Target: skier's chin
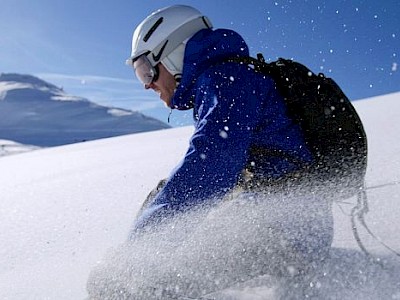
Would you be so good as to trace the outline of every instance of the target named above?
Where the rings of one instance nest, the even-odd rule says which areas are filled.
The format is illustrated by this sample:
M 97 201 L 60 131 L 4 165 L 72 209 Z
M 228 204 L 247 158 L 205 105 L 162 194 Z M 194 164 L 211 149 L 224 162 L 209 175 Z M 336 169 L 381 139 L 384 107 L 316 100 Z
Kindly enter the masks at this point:
M 161 100 L 167 108 L 170 108 L 171 103 L 171 99 L 167 97 L 163 97 L 160 93 L 160 98 Z

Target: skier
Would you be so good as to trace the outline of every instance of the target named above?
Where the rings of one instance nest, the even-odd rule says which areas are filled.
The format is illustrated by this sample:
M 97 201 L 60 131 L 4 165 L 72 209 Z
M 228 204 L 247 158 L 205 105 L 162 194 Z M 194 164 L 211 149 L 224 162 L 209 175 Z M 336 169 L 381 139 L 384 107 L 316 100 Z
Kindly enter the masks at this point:
M 366 139 L 361 122 L 345 95 L 331 80 L 322 76 L 290 69 L 291 85 L 299 80 L 306 83 L 305 88 L 291 94 L 304 113 L 300 117 L 312 119 L 307 131 L 292 114 L 291 102 L 284 98 L 287 77 L 273 75 L 275 79 L 244 62 L 250 57 L 248 47 L 239 33 L 226 29 L 213 29 L 210 20 L 193 7 L 178 5 L 160 9 L 149 16 L 134 30 L 131 57 L 127 60 L 146 89 L 155 90 L 168 108 L 180 110 L 194 110 L 195 130 L 190 140 L 190 146 L 181 162 L 166 180 L 162 181 L 150 194 L 139 212 L 128 242 L 105 265 L 101 265 L 91 273 L 88 283 L 89 299 L 177 299 L 184 295 L 195 299 L 257 276 L 268 274 L 283 279 L 281 299 L 318 298 L 318 287 L 313 280 L 318 280 L 318 272 L 324 273 L 320 263 L 328 257 L 333 237 L 332 195 L 325 192 L 325 186 L 334 193 L 344 190 L 353 175 L 356 180 L 350 186 L 357 188 L 365 175 L 366 159 Z M 309 78 L 314 79 L 314 88 L 308 88 Z M 310 127 L 317 137 L 310 139 Z M 203 219 L 192 213 L 200 211 Z M 307 102 L 309 96 L 315 101 Z
M 146 89 L 151 89 L 158 93 L 162 101 L 171 109 L 184 110 L 194 109 L 195 130 L 190 140 L 190 145 L 181 163 L 147 200 L 139 214 L 132 232 L 132 238 L 149 228 L 154 228 L 177 215 L 195 207 L 213 205 L 238 186 L 244 191 L 268 193 L 275 191 L 300 190 L 303 198 L 300 210 L 296 205 L 296 215 L 301 211 L 310 215 L 305 218 L 298 215 L 293 220 L 288 212 L 286 227 L 292 226 L 293 230 L 302 230 L 306 227 L 318 229 L 309 233 L 315 237 L 307 248 L 301 243 L 302 235 L 296 234 L 292 247 L 302 248 L 304 252 L 326 253 L 331 245 L 333 234 L 331 204 L 328 200 L 315 199 L 315 193 L 311 192 L 309 197 L 304 197 L 306 179 L 314 157 L 305 142 L 300 126 L 289 118 L 283 99 L 277 90 L 274 82 L 270 77 L 257 73 L 247 65 L 224 61 L 230 57 L 249 57 L 248 47 L 239 33 L 226 29 L 213 29 L 210 20 L 191 6 L 177 5 L 158 10 L 146 18 L 134 31 L 131 56 L 127 61 L 133 68 L 137 77 Z M 304 226 L 300 225 L 301 220 L 307 220 Z

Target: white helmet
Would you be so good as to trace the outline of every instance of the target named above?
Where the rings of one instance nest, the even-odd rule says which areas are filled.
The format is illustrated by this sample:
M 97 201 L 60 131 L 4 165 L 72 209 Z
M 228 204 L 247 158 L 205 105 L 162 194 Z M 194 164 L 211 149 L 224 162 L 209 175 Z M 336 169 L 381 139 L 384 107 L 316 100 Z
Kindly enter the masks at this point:
M 132 65 L 140 56 L 145 55 L 149 62 L 154 67 L 161 61 L 170 73 L 176 77 L 182 73 L 184 52 L 186 41 L 201 29 L 208 28 L 212 28 L 211 22 L 195 8 L 184 5 L 175 5 L 155 11 L 138 25 L 133 34 L 132 43 L 132 50 L 131 57 L 127 60 L 127 64 Z

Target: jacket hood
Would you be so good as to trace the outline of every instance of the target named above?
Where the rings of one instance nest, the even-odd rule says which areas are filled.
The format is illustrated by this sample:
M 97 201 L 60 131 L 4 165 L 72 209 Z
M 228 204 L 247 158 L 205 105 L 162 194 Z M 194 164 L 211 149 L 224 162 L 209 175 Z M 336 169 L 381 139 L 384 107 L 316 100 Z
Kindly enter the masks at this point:
M 178 87 L 171 101 L 171 107 L 180 110 L 192 109 L 194 105 L 194 99 L 196 91 L 193 87 L 197 79 L 205 70 L 229 57 L 241 57 L 249 55 L 248 46 L 240 35 L 232 30 L 224 29 L 213 30 L 211 29 L 203 29 L 196 33 L 187 43 L 185 51 L 182 78 Z

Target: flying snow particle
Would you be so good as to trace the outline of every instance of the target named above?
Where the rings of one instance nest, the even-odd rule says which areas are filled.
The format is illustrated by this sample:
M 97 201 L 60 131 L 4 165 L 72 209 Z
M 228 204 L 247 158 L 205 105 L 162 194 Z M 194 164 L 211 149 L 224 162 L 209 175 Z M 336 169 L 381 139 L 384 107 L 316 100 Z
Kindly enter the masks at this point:
M 234 77 L 232 76 L 231 75 L 229 79 L 233 82 L 234 81 Z
M 228 135 L 226 131 L 221 130 L 219 134 L 221 137 L 225 139 L 228 138 Z
M 292 266 L 288 266 L 287 269 L 290 275 L 291 273 L 292 276 L 296 274 L 296 269 Z
M 392 68 L 390 69 L 394 72 L 397 71 L 398 64 L 395 62 L 392 63 Z

